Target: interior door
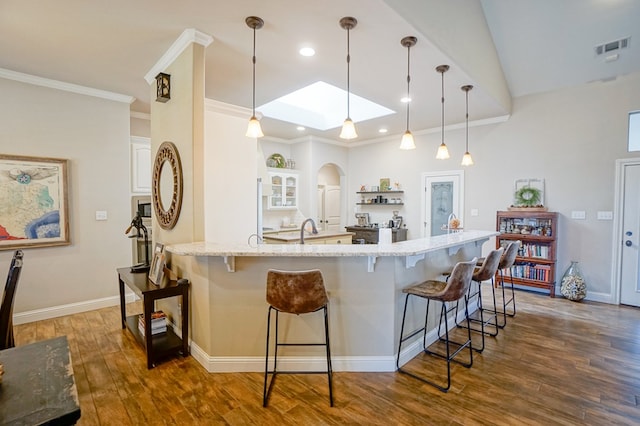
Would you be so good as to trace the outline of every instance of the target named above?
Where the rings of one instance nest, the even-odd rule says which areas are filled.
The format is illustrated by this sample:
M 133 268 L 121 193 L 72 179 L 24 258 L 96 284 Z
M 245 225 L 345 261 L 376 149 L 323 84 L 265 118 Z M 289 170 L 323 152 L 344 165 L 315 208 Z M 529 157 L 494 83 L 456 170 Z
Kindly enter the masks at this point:
M 622 210 L 622 229 L 623 235 L 619 237 L 622 242 L 620 283 L 621 281 L 621 303 L 640 307 L 640 249 L 639 251 L 640 235 L 640 164 L 631 164 L 625 166 L 624 175 L 624 186 Z
M 340 212 L 341 208 L 340 201 L 340 186 L 326 185 L 324 193 L 324 211 L 325 229 L 329 231 L 340 231 Z
M 317 192 L 317 218 L 316 222 L 317 222 L 316 226 L 319 231 L 326 231 L 325 216 L 325 185 L 318 185 Z
M 463 203 L 463 171 L 454 171 L 424 174 L 424 190 L 425 196 L 423 216 L 423 236 L 434 236 L 444 234 L 448 231 L 442 229 L 442 225 L 447 225 L 449 216 L 453 213 L 462 223 Z

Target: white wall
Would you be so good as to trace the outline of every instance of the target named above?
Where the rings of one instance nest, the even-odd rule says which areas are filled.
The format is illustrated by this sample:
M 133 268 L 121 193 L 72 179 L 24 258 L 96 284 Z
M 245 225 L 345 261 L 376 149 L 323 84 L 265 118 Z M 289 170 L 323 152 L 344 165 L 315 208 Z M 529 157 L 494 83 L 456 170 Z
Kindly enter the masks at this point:
M 559 280 L 572 259 L 579 261 L 586 279 L 590 298 L 596 300 L 611 301 L 611 275 L 612 221 L 596 221 L 596 211 L 613 211 L 615 159 L 638 156 L 626 151 L 628 111 L 640 109 L 640 73 L 605 83 L 595 83 L 553 92 L 514 99 L 512 117 L 505 123 L 469 128 L 470 149 L 476 165 L 465 169 L 465 229 L 495 229 L 495 211 L 506 209 L 512 202 L 514 180 L 521 178 L 544 178 L 546 183 L 546 205 L 550 210 L 560 212 L 557 275 Z M 405 204 L 401 210 L 409 229 L 410 237 L 416 238 L 420 225 L 420 173 L 460 169 L 460 161 L 464 148 L 464 130 L 446 132 L 445 138 L 452 156 L 450 160 L 440 161 L 434 158 L 440 135 L 436 133 L 416 136 L 417 149 L 413 151 L 399 151 L 399 140 L 353 148 L 349 156 L 349 182 L 350 208 L 355 209 L 356 192 L 361 184 L 376 184 L 381 176 L 400 181 L 405 191 Z M 571 220 L 572 210 L 586 211 L 586 220 Z M 376 215 L 390 215 L 382 206 L 366 207 Z M 470 209 L 479 209 L 478 217 L 470 217 Z M 473 120 L 472 108 L 469 116 Z
M 131 265 L 131 244 L 124 232 L 132 220 L 129 193 L 129 108 L 128 104 L 8 80 L 0 79 L 0 152 L 7 154 L 63 158 L 69 159 L 69 211 L 71 245 L 51 248 L 33 248 L 25 250 L 24 265 L 15 301 L 14 314 L 20 315 L 28 311 L 45 310 L 52 307 L 93 301 L 112 297 L 110 303 L 117 303 L 118 290 L 116 268 Z M 0 251 L 0 273 L 6 273 L 13 251 Z M 108 221 L 95 221 L 96 210 L 105 210 L 108 214 Z

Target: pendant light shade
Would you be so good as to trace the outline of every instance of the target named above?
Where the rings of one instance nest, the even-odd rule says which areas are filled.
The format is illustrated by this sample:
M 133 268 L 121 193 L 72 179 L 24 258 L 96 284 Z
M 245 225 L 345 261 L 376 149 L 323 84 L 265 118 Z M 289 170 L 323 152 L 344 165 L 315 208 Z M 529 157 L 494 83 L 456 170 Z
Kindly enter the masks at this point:
M 444 139 L 444 128 L 445 124 L 444 109 L 444 104 L 445 100 L 444 95 L 444 73 L 449 70 L 449 65 L 441 65 L 435 68 L 437 72 L 441 73 L 441 103 L 442 107 L 441 120 L 441 143 L 439 147 L 436 155 L 436 159 L 446 159 L 450 158 L 449 152 Z
M 252 64 L 253 68 L 252 91 L 252 115 L 249 121 L 246 135 L 247 137 L 256 138 L 263 137 L 264 135 L 262 131 L 260 123 L 255 114 L 255 90 L 256 86 L 255 81 L 255 73 L 256 57 L 255 53 L 256 47 L 256 30 L 262 28 L 265 22 L 261 18 L 254 16 L 250 16 L 245 19 L 247 26 L 253 29 L 253 49 Z
M 357 24 L 357 20 L 352 17 L 343 17 L 339 22 L 340 26 L 347 31 L 347 117 L 343 124 L 342 130 L 339 137 L 343 139 L 353 139 L 357 137 L 357 133 L 353 122 L 350 117 L 350 30 L 354 28 Z
M 465 85 L 460 88 L 465 92 L 466 102 L 466 117 L 465 115 L 466 123 L 466 136 L 465 153 L 463 156 L 461 163 L 462 166 L 470 166 L 474 164 L 473 160 L 469 152 L 468 141 L 469 143 L 468 128 L 468 120 L 469 116 L 468 109 L 468 101 L 469 91 L 474 87 L 471 85 Z
M 410 150 L 416 148 L 413 136 L 409 129 L 409 121 L 411 97 L 410 94 L 410 48 L 414 46 L 417 42 L 417 38 L 412 36 L 406 36 L 401 41 L 402 46 L 407 47 L 407 91 L 406 95 L 407 99 L 406 106 L 406 130 L 401 139 L 400 149 L 405 150 Z

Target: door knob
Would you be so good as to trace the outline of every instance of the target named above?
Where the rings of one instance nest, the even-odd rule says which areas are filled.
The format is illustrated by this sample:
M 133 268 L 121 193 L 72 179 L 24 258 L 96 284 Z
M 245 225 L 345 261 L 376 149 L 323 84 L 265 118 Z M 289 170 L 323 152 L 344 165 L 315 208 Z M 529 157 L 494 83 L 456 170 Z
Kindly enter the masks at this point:
M 626 231 L 625 234 L 627 236 L 632 236 L 632 232 L 630 231 Z
M 631 247 L 632 246 L 632 242 L 630 240 L 626 240 L 628 241 L 625 241 L 625 245 L 628 247 Z

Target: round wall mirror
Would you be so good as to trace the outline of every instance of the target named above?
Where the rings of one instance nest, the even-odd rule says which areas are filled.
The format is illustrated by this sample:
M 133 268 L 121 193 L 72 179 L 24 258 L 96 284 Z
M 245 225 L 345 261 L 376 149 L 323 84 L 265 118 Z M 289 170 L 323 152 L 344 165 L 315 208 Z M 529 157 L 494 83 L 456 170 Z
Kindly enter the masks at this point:
M 152 185 L 152 197 L 156 218 L 161 228 L 166 229 L 172 229 L 175 225 L 179 216 L 182 202 L 183 186 L 183 180 L 181 162 L 176 146 L 171 142 L 163 142 L 158 149 L 155 159 L 153 168 Z

